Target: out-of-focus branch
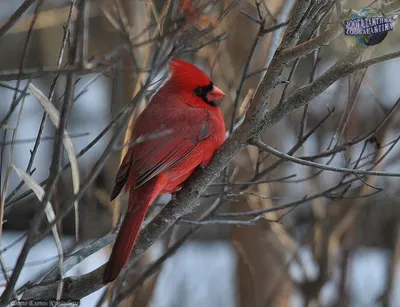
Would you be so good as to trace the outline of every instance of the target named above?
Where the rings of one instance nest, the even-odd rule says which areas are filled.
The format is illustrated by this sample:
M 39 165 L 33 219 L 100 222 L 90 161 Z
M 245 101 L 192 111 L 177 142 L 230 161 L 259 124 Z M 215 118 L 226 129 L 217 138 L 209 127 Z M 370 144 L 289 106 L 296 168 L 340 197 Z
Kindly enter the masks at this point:
M 118 227 L 106 235 L 86 245 L 86 246 L 70 255 L 66 256 L 64 262 L 64 266 L 65 272 L 69 271 L 73 267 L 83 261 L 84 259 L 98 251 L 104 247 L 110 244 L 115 240 Z M 43 286 L 47 283 L 53 283 L 59 277 L 58 264 L 44 276 L 42 280 L 45 282 L 41 283 Z M 29 297 L 29 292 L 27 292 L 25 296 Z
M 47 206 L 59 177 L 61 165 L 61 158 L 63 150 L 63 138 L 65 133 L 73 99 L 75 84 L 76 74 L 72 73 L 67 77 L 66 89 L 66 93 L 63 105 L 62 105 L 58 128 L 55 134 L 55 139 L 53 149 L 52 161 L 50 166 L 49 183 L 46 185 L 44 194 L 39 206 L 32 220 L 27 234 L 27 238 L 17 259 L 15 267 L 6 288 L 0 298 L 0 302 L 5 305 L 8 303 L 14 290 L 17 281 L 22 270 L 30 250 L 34 243 L 35 236 L 36 236 Z M 76 33 L 70 37 L 70 57 L 74 59 L 77 48 L 77 44 L 78 30 Z M 44 1 L 38 1 L 35 11 L 35 17 L 36 17 L 39 9 Z M 29 36 L 26 41 L 23 58 L 21 62 L 21 69 L 25 54 L 26 46 L 28 44 Z M 17 87 L 18 88 L 19 79 L 18 78 Z M 32 28 L 34 22 L 32 20 Z
M 294 47 L 283 50 L 280 55 L 281 58 L 289 61 L 303 56 L 322 46 L 329 44 L 333 40 L 340 35 L 343 31 L 343 24 L 339 23 L 329 28 L 325 32 L 318 36 Z
M 17 69 L 0 71 L 0 80 L 5 81 L 16 80 L 19 76 L 22 81 L 22 79 L 37 78 L 45 76 L 50 74 L 58 74 L 63 75 L 68 74 L 72 72 L 76 73 L 78 75 L 83 75 L 93 73 L 107 71 L 106 67 L 100 66 L 93 68 L 88 69 L 82 68 L 77 65 L 71 65 L 67 67 L 61 67 L 55 66 L 32 68 L 27 68 L 19 70 Z
M 354 178 L 340 183 L 322 192 L 317 193 L 309 196 L 305 196 L 301 199 L 288 203 L 281 205 L 273 206 L 275 207 L 264 209 L 230 213 L 232 212 L 224 213 L 219 213 L 216 217 L 227 218 L 237 218 L 252 217 L 251 221 L 254 222 L 263 217 L 268 213 L 280 211 L 287 210 L 280 218 L 273 222 L 277 222 L 282 219 L 282 217 L 296 208 L 301 205 L 322 197 L 330 197 L 331 193 L 339 189 L 347 186 L 358 180 L 358 178 Z
M 15 23 L 19 20 L 26 10 L 30 9 L 28 8 L 37 0 L 25 0 L 17 9 L 7 20 L 2 26 L 1 24 L 0 33 L 0 37 L 4 35 L 10 28 L 12 28 Z
M 344 150 L 348 147 L 356 144 L 368 139 L 371 139 L 374 135 L 376 133 L 382 128 L 393 115 L 397 109 L 400 104 L 400 97 L 397 100 L 388 112 L 376 126 L 376 127 L 368 132 L 362 134 L 355 138 L 340 145 L 337 145 L 333 148 L 317 154 L 309 156 L 303 156 L 298 158 L 305 160 L 313 160 L 333 155 Z
M 264 67 L 269 67 L 269 66 L 276 51 L 279 46 L 280 43 L 282 38 L 282 34 L 284 33 L 284 29 L 280 28 L 273 32 L 271 36 L 271 40 L 269 46 L 267 58 Z M 277 17 L 276 18 L 276 22 L 282 22 L 286 20 L 288 20 L 288 18 L 291 14 L 291 11 L 296 1 L 292 0 L 286 0 L 288 1 L 283 1 Z M 262 1 L 263 3 L 266 1 Z
M 84 148 L 76 155 L 78 159 L 81 157 L 97 144 L 101 140 L 103 136 L 107 134 L 115 125 L 129 110 L 129 106 L 125 107 L 127 108 L 122 109 L 112 121 Z M 14 191 L 10 193 L 10 195 L 6 199 L 6 212 L 11 209 L 19 202 L 33 193 L 30 189 L 20 195 L 14 199 L 12 199 Z M 61 173 L 67 170 L 72 166 L 69 162 L 62 168 Z M 46 179 L 42 181 L 40 183 L 41 187 L 46 184 L 48 179 Z

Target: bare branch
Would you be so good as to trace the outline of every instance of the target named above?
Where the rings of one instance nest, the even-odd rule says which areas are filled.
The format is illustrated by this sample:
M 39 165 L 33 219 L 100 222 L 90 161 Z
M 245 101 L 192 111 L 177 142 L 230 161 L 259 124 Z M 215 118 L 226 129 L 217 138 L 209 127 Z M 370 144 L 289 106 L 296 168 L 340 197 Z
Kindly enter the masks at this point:
M 400 177 L 400 173 L 396 173 L 375 171 L 371 171 L 356 169 L 352 169 L 337 167 L 333 167 L 313 162 L 300 159 L 283 153 L 265 144 L 259 140 L 255 140 L 250 143 L 284 160 L 294 162 L 294 163 L 310 167 L 318 168 L 323 170 L 356 175 L 363 175 L 391 177 Z
M 19 20 L 26 10 L 28 10 L 31 5 L 32 7 L 33 3 L 37 0 L 25 0 L 18 8 L 7 20 L 2 26 L 1 24 L 0 33 L 0 37 L 2 36 Z

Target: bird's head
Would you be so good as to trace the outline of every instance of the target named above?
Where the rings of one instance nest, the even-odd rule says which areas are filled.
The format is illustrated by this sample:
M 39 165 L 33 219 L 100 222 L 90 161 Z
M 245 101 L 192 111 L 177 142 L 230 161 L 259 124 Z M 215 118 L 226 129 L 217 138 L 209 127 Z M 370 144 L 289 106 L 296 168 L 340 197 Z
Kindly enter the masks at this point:
M 169 64 L 172 74 L 170 81 L 176 86 L 178 91 L 184 91 L 185 93 L 189 93 L 200 99 L 207 104 L 212 106 L 216 106 L 215 102 L 225 96 L 224 92 L 214 85 L 208 76 L 200 69 L 194 65 L 182 60 L 176 58 L 170 60 Z

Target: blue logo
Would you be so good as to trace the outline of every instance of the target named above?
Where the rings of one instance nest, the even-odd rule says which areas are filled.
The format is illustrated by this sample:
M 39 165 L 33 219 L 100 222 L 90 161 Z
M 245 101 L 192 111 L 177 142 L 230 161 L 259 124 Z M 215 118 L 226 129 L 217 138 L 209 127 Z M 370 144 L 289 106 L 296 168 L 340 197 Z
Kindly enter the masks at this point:
M 365 8 L 353 15 L 351 19 L 345 21 L 345 34 L 348 35 L 355 36 L 358 42 L 363 45 L 370 46 L 378 44 L 383 41 L 386 37 L 389 31 L 392 31 L 394 28 L 394 21 L 395 17 L 387 16 L 381 11 L 377 9 L 371 8 Z

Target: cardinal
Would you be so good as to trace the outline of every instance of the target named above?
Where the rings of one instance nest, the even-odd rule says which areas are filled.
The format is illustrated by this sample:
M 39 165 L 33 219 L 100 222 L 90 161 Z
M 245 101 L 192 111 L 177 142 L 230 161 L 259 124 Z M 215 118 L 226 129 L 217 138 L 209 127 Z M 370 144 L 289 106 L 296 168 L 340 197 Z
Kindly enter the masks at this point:
M 116 198 L 124 186 L 129 193 L 129 201 L 128 208 L 118 234 L 108 263 L 103 276 L 103 283 L 106 284 L 116 279 L 122 269 L 128 261 L 143 221 L 150 204 L 154 201 L 159 194 L 172 193 L 178 190 L 198 166 L 207 165 L 215 152 L 225 140 L 225 125 L 221 111 L 215 102 L 225 96 L 223 91 L 216 87 L 207 75 L 199 68 L 189 63 L 179 59 L 172 59 L 169 63 L 171 74 L 169 78 L 153 97 L 147 107 L 138 118 L 133 128 L 131 141 L 135 141 L 139 137 L 145 137 L 164 129 L 171 132 L 163 137 L 155 138 L 149 137 L 147 141 L 141 142 L 130 148 L 124 157 L 116 176 L 115 185 L 110 197 L 111 201 Z

